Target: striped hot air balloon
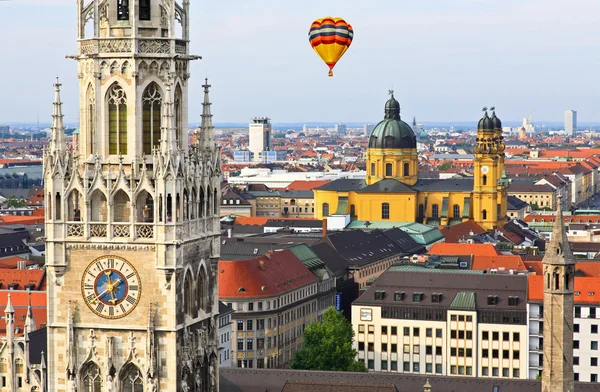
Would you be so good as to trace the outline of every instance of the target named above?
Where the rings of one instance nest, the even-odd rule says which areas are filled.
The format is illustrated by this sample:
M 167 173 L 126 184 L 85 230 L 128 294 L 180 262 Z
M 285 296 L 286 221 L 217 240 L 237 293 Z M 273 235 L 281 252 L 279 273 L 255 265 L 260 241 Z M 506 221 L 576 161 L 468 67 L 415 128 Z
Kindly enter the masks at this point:
M 315 20 L 312 24 L 309 31 L 309 41 L 312 47 L 315 51 L 327 65 L 330 69 L 329 76 L 334 76 L 332 71 L 336 64 L 348 49 L 353 39 L 353 30 L 351 25 L 341 18 L 327 17 Z

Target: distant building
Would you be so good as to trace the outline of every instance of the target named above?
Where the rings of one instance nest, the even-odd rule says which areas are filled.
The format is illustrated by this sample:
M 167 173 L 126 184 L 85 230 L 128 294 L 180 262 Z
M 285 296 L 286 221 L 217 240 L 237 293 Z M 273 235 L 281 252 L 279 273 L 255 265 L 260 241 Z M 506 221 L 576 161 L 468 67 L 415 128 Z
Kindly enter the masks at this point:
M 271 142 L 271 135 L 272 131 L 270 119 L 266 117 L 254 117 L 251 124 L 249 126 L 249 149 L 253 156 L 254 161 L 261 162 L 262 160 L 261 153 L 264 151 L 269 151 L 272 149 Z
M 567 135 L 572 136 L 577 128 L 577 111 L 571 110 L 570 110 L 565 111 L 564 129 Z
M 9 136 L 10 128 L 8 125 L 0 125 L 0 138 L 5 138 Z
M 347 126 L 344 124 L 336 124 L 335 127 L 335 132 L 338 134 L 342 135 L 346 135 L 347 133 Z
M 363 133 L 366 135 L 370 135 L 373 130 L 375 126 L 372 124 L 365 124 L 363 128 Z
M 253 158 L 253 153 L 247 150 L 237 150 L 239 151 L 234 151 L 234 162 L 237 163 L 248 163 L 252 162 Z

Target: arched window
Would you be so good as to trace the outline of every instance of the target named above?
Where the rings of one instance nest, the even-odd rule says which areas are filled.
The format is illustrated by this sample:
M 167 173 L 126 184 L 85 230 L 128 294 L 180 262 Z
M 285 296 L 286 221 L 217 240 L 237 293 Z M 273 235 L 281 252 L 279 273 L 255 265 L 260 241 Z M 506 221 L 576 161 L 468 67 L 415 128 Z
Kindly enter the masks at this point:
M 95 145 L 96 141 L 95 118 L 95 106 L 96 106 L 94 89 L 91 84 L 88 87 L 86 95 L 86 117 L 87 131 L 86 135 L 87 143 L 87 154 L 94 154 L 96 151 Z
M 136 203 L 136 213 L 137 217 L 136 218 L 137 222 L 144 222 L 148 223 L 154 221 L 154 204 L 152 196 L 148 192 L 144 190 L 137 196 Z
M 61 196 L 60 192 L 57 192 L 55 198 L 55 220 L 59 220 L 58 221 L 62 220 L 62 211 L 61 206 L 62 208 Z
M 107 94 L 108 100 L 109 126 L 109 154 L 114 155 L 123 155 L 127 154 L 127 100 L 126 95 L 122 87 L 115 83 L 109 90 Z
M 123 190 L 119 190 L 115 195 L 113 199 L 113 222 L 130 222 L 131 203 L 129 197 Z
M 206 200 L 206 216 L 210 216 L 211 214 L 212 207 L 211 204 L 212 199 L 211 195 L 212 195 L 211 187 L 209 186 L 207 187 Z
M 189 220 L 189 201 L 188 196 L 187 189 L 185 189 L 183 195 L 183 208 L 184 218 L 185 220 Z
M 120 20 L 129 20 L 129 0 L 117 0 L 117 19 Z
M 433 204 L 432 207 L 432 218 L 438 218 L 439 216 L 439 205 L 437 204 Z
M 210 298 L 208 290 L 208 284 L 207 275 L 205 269 L 201 266 L 200 274 L 198 278 L 197 289 L 197 299 L 198 307 L 207 313 L 210 313 L 211 309 L 210 302 Z
M 460 206 L 457 204 L 456 203 L 453 207 L 453 217 L 456 218 L 460 218 Z
M 483 185 L 487 185 L 487 175 L 483 175 L 482 178 L 482 183 Z
M 189 315 L 190 317 L 194 317 L 195 302 L 194 293 L 194 284 L 191 275 L 188 270 L 185 276 L 184 285 L 184 309 L 185 313 Z
M 390 217 L 390 207 L 389 203 L 382 203 L 382 211 L 381 213 L 382 219 L 389 219 Z
M 184 128 L 182 116 L 182 93 L 179 83 L 175 89 L 175 97 L 174 101 L 175 119 L 176 133 L 179 147 L 184 148 L 188 145 L 187 134 L 184 137 Z
M 423 204 L 419 204 L 418 211 L 418 216 L 422 218 L 423 216 L 424 218 L 424 206 Z
M 201 185 L 200 189 L 199 202 L 199 217 L 204 217 L 205 215 L 205 202 L 204 189 Z
M 554 288 L 555 290 L 559 290 L 560 286 L 560 274 L 556 271 L 555 270 L 553 274 L 554 280 Z
M 82 383 L 82 392 L 101 392 L 102 386 L 102 379 L 100 369 L 95 363 L 89 362 L 82 367 L 81 374 L 80 378 Z
M 482 216 L 483 220 L 486 220 L 487 218 L 487 210 L 484 209 L 482 212 Z
M 386 163 L 385 168 L 385 175 L 388 177 L 392 176 L 392 164 L 390 163 Z
M 151 154 L 153 148 L 158 146 L 161 134 L 161 119 L 162 97 L 157 85 L 155 83 L 151 83 L 145 90 L 142 97 L 143 122 L 142 124 L 143 154 Z
M 142 20 L 151 20 L 151 0 L 140 0 L 139 7 L 139 19 Z
M 215 216 L 219 214 L 219 209 L 218 196 L 218 192 L 216 188 L 215 188 L 213 192 L 214 193 L 213 198 L 213 213 Z
M 322 208 L 322 213 L 323 217 L 328 217 L 329 215 L 329 204 L 327 203 L 323 203 Z
M 403 166 L 403 176 L 410 176 L 409 167 L 409 163 L 404 163 Z
M 143 380 L 142 375 L 138 367 L 130 363 L 121 373 L 121 381 L 123 388 L 123 392 L 144 392 Z
M 70 193 L 67 199 L 67 211 L 68 215 L 67 219 L 70 221 L 81 221 L 81 210 L 83 203 L 83 198 L 78 190 L 74 188 Z
M 376 165 L 375 163 L 371 163 L 371 174 L 372 176 L 376 175 Z
M 350 207 L 350 213 L 351 217 L 355 217 L 356 215 L 355 206 L 353 203 Z

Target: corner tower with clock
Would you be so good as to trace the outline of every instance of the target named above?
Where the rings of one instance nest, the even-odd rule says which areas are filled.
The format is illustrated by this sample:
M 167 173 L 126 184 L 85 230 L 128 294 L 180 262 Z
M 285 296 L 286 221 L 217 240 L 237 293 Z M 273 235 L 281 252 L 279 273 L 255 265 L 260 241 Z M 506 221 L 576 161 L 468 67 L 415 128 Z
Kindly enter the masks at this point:
M 218 310 L 217 263 L 219 255 L 220 155 L 212 137 L 212 119 L 206 81 L 200 133 L 190 147 L 188 140 L 188 108 L 189 62 L 200 57 L 189 55 L 189 2 L 170 0 L 78 0 L 78 54 L 70 57 L 77 60 L 80 92 L 80 136 L 76 145 L 69 145 L 65 139 L 59 81 L 56 81 L 51 141 L 44 153 L 48 294 L 48 390 L 60 392 L 149 391 L 218 391 L 218 378 L 216 314 Z
M 474 150 L 474 175 L 473 198 L 473 219 L 484 229 L 491 230 L 502 226 L 506 221 L 506 177 L 504 173 L 504 147 L 501 122 L 494 112 L 489 116 L 486 107 L 484 116 L 478 124 L 476 143 Z

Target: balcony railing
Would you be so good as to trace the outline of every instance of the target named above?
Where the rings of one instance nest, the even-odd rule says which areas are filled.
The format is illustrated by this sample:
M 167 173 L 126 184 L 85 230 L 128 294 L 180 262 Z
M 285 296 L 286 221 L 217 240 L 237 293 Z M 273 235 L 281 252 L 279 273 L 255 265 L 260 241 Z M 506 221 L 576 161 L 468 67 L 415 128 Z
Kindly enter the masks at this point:
M 99 38 L 80 40 L 79 47 L 81 55 L 109 54 L 122 53 L 128 53 L 135 52 L 141 54 L 168 54 L 172 53 L 170 44 L 174 41 L 174 52 L 181 55 L 186 55 L 188 42 L 184 40 L 173 40 L 169 38 L 163 38 L 157 37 L 155 38 Z

